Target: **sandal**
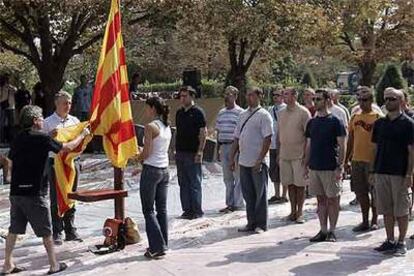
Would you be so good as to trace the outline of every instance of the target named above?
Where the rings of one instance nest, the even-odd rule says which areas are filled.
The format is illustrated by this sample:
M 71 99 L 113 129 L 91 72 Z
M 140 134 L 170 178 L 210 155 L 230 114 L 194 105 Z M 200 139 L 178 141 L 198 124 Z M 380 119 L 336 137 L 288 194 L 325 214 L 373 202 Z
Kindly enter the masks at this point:
M 13 269 L 7 272 L 1 272 L 0 275 L 7 275 L 19 273 L 27 270 L 25 269 L 27 268 L 19 267 L 15 266 Z
M 67 269 L 68 267 L 65 263 L 61 262 L 63 263 L 59 263 L 59 269 L 57 271 L 53 271 L 49 270 L 47 273 L 47 275 L 51 275 L 54 274 L 59 273 Z

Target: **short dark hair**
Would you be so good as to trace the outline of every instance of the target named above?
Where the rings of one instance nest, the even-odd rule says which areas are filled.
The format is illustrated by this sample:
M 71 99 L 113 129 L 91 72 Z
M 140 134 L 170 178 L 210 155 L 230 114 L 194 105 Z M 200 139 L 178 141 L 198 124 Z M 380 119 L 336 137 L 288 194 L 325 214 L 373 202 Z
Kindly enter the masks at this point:
M 179 94 L 183 91 L 187 92 L 189 93 L 191 97 L 195 97 L 196 95 L 196 91 L 192 86 L 186 85 L 188 86 L 184 86 L 180 87 L 179 92 L 178 90 Z
M 31 128 L 33 125 L 33 120 L 44 116 L 42 114 L 42 110 L 39 106 L 33 105 L 27 105 L 23 107 L 20 113 L 20 124 L 23 129 Z
M 249 90 L 249 92 L 255 93 L 256 95 L 260 97 L 261 95 L 262 97 L 264 93 L 262 89 L 258 87 L 251 87 Z
M 317 89 L 315 92 L 315 94 L 322 94 L 322 95 L 325 100 L 330 99 L 331 99 L 331 95 L 329 91 L 326 89 Z

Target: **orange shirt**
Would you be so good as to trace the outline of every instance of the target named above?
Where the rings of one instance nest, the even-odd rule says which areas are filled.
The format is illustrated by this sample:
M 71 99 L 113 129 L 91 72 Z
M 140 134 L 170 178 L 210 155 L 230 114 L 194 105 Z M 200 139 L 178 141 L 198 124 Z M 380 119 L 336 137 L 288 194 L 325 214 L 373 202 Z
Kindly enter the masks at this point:
M 352 160 L 355 161 L 371 162 L 375 159 L 374 152 L 374 145 L 371 141 L 374 124 L 377 119 L 381 117 L 379 113 L 373 110 L 368 113 L 358 113 L 353 115 L 350 121 L 349 126 L 349 132 L 353 134 L 353 145 Z

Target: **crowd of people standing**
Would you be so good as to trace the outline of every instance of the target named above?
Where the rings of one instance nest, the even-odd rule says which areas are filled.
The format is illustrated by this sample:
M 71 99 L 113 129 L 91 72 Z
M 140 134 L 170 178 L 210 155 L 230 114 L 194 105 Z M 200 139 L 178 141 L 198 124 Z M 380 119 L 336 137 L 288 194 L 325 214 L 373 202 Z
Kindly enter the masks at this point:
M 352 230 L 358 232 L 378 229 L 377 214 L 383 215 L 387 240 L 374 250 L 402 256 L 408 251 L 404 241 L 407 231 L 411 205 L 409 197 L 413 179 L 413 163 L 414 126 L 413 113 L 408 106 L 409 96 L 403 91 L 389 87 L 384 92 L 386 115 L 374 104 L 372 88 L 360 86 L 357 91 L 357 106 L 350 112 L 338 102 L 339 92 L 331 89 L 307 89 L 303 92 L 304 106 L 298 102 L 299 92 L 296 88 L 285 88 L 272 91 L 273 106 L 266 108 L 262 106 L 264 92 L 255 86 L 246 92 L 247 109 L 243 109 L 236 104 L 239 93 L 237 88 L 230 86 L 224 90 L 224 107 L 218 114 L 216 120 L 217 139 L 223 173 L 223 181 L 226 189 L 225 206 L 220 212 L 227 213 L 246 209 L 247 224 L 237 231 L 261 234 L 268 230 L 268 204 L 282 204 L 290 201 L 290 214 L 286 217 L 287 221 L 301 224 L 306 223 L 303 208 L 307 192 L 318 200 L 317 210 L 320 228 L 310 242 L 335 242 L 337 238 L 335 232 L 340 210 L 343 175 L 351 174 L 351 187 L 361 207 L 362 222 Z M 53 173 L 52 152 L 67 151 L 79 144 L 80 139 L 88 135 L 87 130 L 72 142 L 64 144 L 55 141 L 56 129 L 78 123 L 78 119 L 70 115 L 72 96 L 65 92 L 58 92 L 55 98 L 56 111 L 43 121 L 42 108 L 31 105 L 22 108 L 20 118 L 23 130 L 16 138 L 11 147 L 10 158 L 13 164 L 11 183 L 11 224 L 7 240 L 4 272 L 20 271 L 11 258 L 17 234 L 25 234 L 27 222 L 31 224 L 37 236 L 42 237 L 49 255 L 51 274 L 64 270 L 67 265 L 57 262 L 52 247 L 63 242 L 62 231 L 68 241 L 81 241 L 74 225 L 75 209 L 71 210 L 62 218 L 56 217 L 56 193 L 52 188 L 56 180 Z M 168 249 L 168 229 L 167 200 L 169 177 L 169 149 L 172 133 L 169 121 L 169 107 L 160 97 L 151 97 L 146 100 L 147 116 L 152 119 L 144 128 L 144 146 L 137 158 L 142 164 L 142 169 L 137 169 L 134 174 L 141 172 L 140 194 L 149 246 L 145 253 L 146 258 L 156 259 L 164 257 Z M 190 85 L 179 89 L 179 98 L 182 106 L 176 111 L 175 157 L 183 219 L 193 220 L 204 216 L 202 205 L 202 162 L 207 133 L 207 124 L 204 110 L 195 103 L 196 92 Z M 50 187 L 51 216 L 44 199 L 48 183 Z M 268 199 L 268 177 L 274 184 L 275 194 Z M 28 145 L 37 150 L 35 161 L 29 157 Z M 87 87 L 82 84 L 77 95 L 81 101 Z M 399 235 L 397 241 L 394 236 L 394 222 L 398 221 Z M 27 196 L 38 201 L 25 202 Z M 369 223 L 369 210 L 373 217 Z

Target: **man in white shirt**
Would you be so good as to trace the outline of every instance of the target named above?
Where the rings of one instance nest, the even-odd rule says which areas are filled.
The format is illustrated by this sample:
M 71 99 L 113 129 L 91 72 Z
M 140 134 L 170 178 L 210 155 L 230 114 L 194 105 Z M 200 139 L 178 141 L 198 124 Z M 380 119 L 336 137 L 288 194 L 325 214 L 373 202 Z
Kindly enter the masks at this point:
M 229 213 L 241 209 L 244 204 L 241 189 L 238 168 L 234 171 L 230 171 L 231 150 L 234 139 L 234 131 L 239 120 L 240 114 L 243 110 L 243 109 L 235 103 L 239 92 L 237 88 L 229 85 L 225 90 L 224 94 L 225 98 L 225 108 L 221 109 L 217 117 L 216 122 L 217 139 L 219 147 L 220 159 L 223 172 L 223 178 L 226 188 L 226 207 L 220 210 L 221 213 Z
M 272 119 L 268 111 L 260 106 L 260 101 L 263 96 L 263 91 L 259 88 L 252 88 L 247 92 L 246 99 L 248 105 L 248 109 L 242 112 L 236 128 L 231 157 L 232 162 L 231 166 L 233 170 L 235 166 L 234 158 L 239 150 L 240 181 L 243 195 L 246 203 L 247 223 L 245 227 L 238 229 L 239 232 L 249 232 L 253 231 L 259 234 L 267 230 L 268 224 L 267 181 L 268 183 L 268 153 L 271 142 L 271 138 L 273 134 Z
M 75 213 L 75 207 L 67 211 L 61 219 L 58 214 L 58 209 L 56 185 L 56 178 L 54 168 L 54 154 L 49 155 L 48 169 L 48 173 L 50 189 L 51 212 L 53 229 L 53 238 L 56 245 L 61 245 L 63 242 L 62 232 L 65 231 L 65 241 L 82 241 L 77 233 L 74 225 Z M 72 99 L 70 94 L 63 91 L 61 91 L 55 94 L 55 104 L 56 110 L 52 115 L 46 118 L 44 122 L 43 131 L 53 137 L 57 136 L 57 129 L 72 126 L 78 124 L 80 121 L 75 117 L 70 115 L 69 113 L 71 109 Z M 75 161 L 76 177 L 73 189 L 74 191 L 77 189 L 79 170 L 79 162 Z
M 269 108 L 268 110 L 272 118 L 273 124 L 272 123 L 274 133 L 271 140 L 270 153 L 270 160 L 269 175 L 272 182 L 273 182 L 275 193 L 268 201 L 269 204 L 283 203 L 287 202 L 287 188 L 283 186 L 282 189 L 282 197 L 280 197 L 280 170 L 278 162 L 279 148 L 278 150 L 276 141 L 278 129 L 278 113 L 286 107 L 286 105 L 283 100 L 283 91 L 279 90 L 274 90 L 272 94 L 274 105 Z

